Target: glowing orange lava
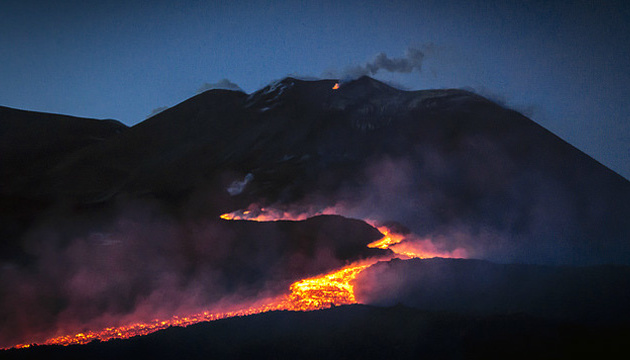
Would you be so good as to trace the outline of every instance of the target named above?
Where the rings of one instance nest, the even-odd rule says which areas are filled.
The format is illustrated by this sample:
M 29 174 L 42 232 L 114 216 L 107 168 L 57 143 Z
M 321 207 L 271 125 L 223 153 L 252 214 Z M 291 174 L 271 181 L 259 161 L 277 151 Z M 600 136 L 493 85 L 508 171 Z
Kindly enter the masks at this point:
M 252 205 L 245 210 L 238 210 L 220 215 L 220 218 L 224 220 L 243 220 L 259 222 L 268 222 L 288 220 L 291 221 L 302 221 L 315 216 L 322 215 L 336 215 L 340 213 L 333 207 L 328 207 L 318 211 L 310 210 L 299 211 L 291 210 L 284 210 L 273 208 L 258 207 L 257 205 Z
M 377 228 L 384 236 L 379 240 L 373 242 L 367 245 L 368 247 L 373 248 L 386 249 L 395 244 L 400 243 L 405 237 L 401 234 L 396 233 L 392 233 L 390 229 L 385 226 L 378 226 Z
M 331 273 L 297 281 L 290 285 L 290 293 L 260 302 L 244 309 L 234 311 L 220 312 L 205 311 L 197 314 L 180 317 L 176 316 L 166 320 L 155 320 L 145 323 L 137 323 L 116 327 L 109 327 L 99 331 L 87 331 L 72 335 L 58 336 L 45 341 L 43 345 L 58 345 L 85 344 L 95 340 L 106 341 L 112 339 L 123 339 L 150 333 L 173 326 L 183 327 L 201 322 L 248 315 L 277 310 L 300 311 L 309 311 L 328 308 L 333 306 L 357 303 L 354 293 L 352 282 L 360 272 L 376 263 L 378 259 L 371 259 L 358 264 L 353 264 Z M 334 208 L 327 208 L 321 211 L 311 212 L 292 212 L 273 209 L 258 208 L 254 206 L 247 209 L 221 215 L 220 217 L 225 220 L 274 221 L 283 220 L 302 220 L 316 215 L 337 213 Z M 433 251 L 427 252 L 404 243 L 405 236 L 395 232 L 385 226 L 377 226 L 378 230 L 383 234 L 383 238 L 369 244 L 369 248 L 390 249 L 395 255 L 390 257 L 423 258 L 438 256 L 452 257 L 452 254 Z M 33 344 L 18 344 L 13 348 L 27 348 Z M 366 221 L 374 226 L 374 221 Z
M 353 286 L 350 282 L 355 279 L 360 272 L 374 263 L 369 264 L 350 266 L 337 271 L 333 273 L 296 282 L 291 285 L 291 294 L 287 296 L 287 310 L 306 311 L 326 308 L 337 305 L 344 305 L 356 303 Z
M 335 83 L 332 89 L 335 90 L 339 89 L 340 86 L 339 83 Z

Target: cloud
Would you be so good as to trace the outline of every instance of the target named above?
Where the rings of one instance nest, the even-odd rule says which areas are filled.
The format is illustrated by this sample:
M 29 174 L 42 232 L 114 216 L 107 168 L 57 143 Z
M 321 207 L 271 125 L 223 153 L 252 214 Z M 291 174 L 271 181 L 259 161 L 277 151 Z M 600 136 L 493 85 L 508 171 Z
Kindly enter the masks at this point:
M 215 83 L 209 83 L 205 82 L 198 90 L 197 92 L 200 93 L 210 90 L 215 89 L 221 89 L 239 91 L 243 91 L 237 84 L 233 82 L 226 78 L 224 78 Z

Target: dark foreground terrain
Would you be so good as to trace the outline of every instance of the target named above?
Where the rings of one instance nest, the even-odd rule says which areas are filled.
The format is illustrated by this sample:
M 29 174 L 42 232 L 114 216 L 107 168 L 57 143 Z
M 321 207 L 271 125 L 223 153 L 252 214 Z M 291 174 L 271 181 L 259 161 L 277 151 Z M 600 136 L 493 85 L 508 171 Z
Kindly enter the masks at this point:
M 381 359 L 436 358 L 497 359 L 622 358 L 628 355 L 626 343 L 630 332 L 630 326 L 589 326 L 545 320 L 520 314 L 477 317 L 438 312 L 428 312 L 402 306 L 384 308 L 360 305 L 351 305 L 313 312 L 275 312 L 198 324 L 185 328 L 170 328 L 147 336 L 101 343 L 95 342 L 82 346 L 39 346 L 22 350 L 0 351 L 0 357 L 4 359 L 214 359 L 218 358 L 241 359 L 271 359 L 286 358 L 309 359 Z

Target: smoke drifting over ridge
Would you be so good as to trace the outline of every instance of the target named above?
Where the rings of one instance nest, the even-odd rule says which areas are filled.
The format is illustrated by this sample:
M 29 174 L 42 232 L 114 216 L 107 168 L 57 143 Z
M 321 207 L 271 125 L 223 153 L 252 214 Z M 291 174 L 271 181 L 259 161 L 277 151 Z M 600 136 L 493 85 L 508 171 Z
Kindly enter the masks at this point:
M 242 88 L 235 83 L 226 78 L 224 78 L 215 83 L 211 83 L 205 82 L 197 89 L 196 93 L 199 94 L 209 90 L 218 89 L 238 91 L 245 92 Z M 167 106 L 161 106 L 152 110 L 151 113 L 146 116 L 146 119 L 150 118 L 170 108 Z
M 166 106 L 160 106 L 162 107 L 158 107 L 152 110 L 150 114 L 146 117 L 147 119 L 152 117 L 168 109 L 170 107 Z
M 201 87 L 197 90 L 197 93 L 202 93 L 209 90 L 215 89 L 219 89 L 239 91 L 243 91 L 237 84 L 233 82 L 226 78 L 224 78 L 215 83 L 206 83 L 208 82 L 203 83 Z

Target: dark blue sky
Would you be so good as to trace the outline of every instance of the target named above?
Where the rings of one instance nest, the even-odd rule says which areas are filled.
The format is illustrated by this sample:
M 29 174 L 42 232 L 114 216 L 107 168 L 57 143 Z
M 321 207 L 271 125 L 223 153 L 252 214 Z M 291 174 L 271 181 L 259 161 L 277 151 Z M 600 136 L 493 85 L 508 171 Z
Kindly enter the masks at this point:
M 621 1 L 368 1 L 136 1 L 58 1 L 2 0 L 0 8 L 0 105 L 25 109 L 99 118 L 114 118 L 131 125 L 143 120 L 156 108 L 174 105 L 194 95 L 202 85 L 228 78 L 250 93 L 272 81 L 290 75 L 319 77 L 326 73 L 342 74 L 347 67 L 365 64 L 381 51 L 392 57 L 402 57 L 409 46 L 426 49 L 421 71 L 404 74 L 377 73 L 375 78 L 396 83 L 410 89 L 469 87 L 522 112 L 625 177 L 630 178 L 630 23 L 630 6 Z

